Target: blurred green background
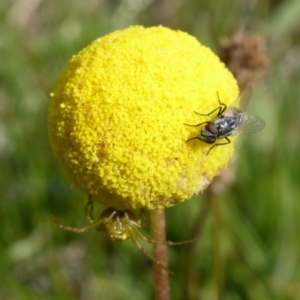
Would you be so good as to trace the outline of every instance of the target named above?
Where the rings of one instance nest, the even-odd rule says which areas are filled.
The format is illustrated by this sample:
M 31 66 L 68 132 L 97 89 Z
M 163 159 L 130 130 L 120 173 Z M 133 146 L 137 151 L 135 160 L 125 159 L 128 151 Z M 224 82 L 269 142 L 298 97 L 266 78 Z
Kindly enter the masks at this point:
M 138 252 L 130 241 L 115 243 L 106 240 L 95 231 L 79 235 L 59 230 L 52 222 L 51 215 L 52 211 L 60 222 L 69 226 L 80 227 L 88 224 L 84 212 L 86 197 L 79 191 L 75 190 L 62 173 L 50 149 L 47 136 L 47 105 L 58 75 L 72 56 L 93 40 L 110 32 L 134 24 L 149 26 L 160 24 L 185 31 L 195 36 L 204 44 L 216 50 L 221 37 L 230 36 L 243 25 L 251 33 L 258 33 L 265 37 L 268 56 L 272 64 L 265 77 L 255 86 L 249 111 L 264 118 L 267 124 L 265 130 L 257 134 L 241 137 L 237 140 L 236 161 L 232 170 L 235 174 L 233 182 L 219 195 L 205 194 L 166 210 L 168 239 L 174 241 L 188 240 L 197 231 L 198 237 L 194 252 L 187 246 L 169 247 L 170 268 L 177 274 L 170 278 L 172 299 L 300 299 L 300 159 L 299 155 L 300 107 L 300 0 L 267 0 L 263 1 L 241 0 L 192 1 L 182 0 L 111 0 L 95 1 L 6 0 L 0 2 L 0 235 L 0 299 L 132 299 L 141 300 L 154 298 L 152 262 Z M 149 228 L 145 227 L 142 232 L 150 237 Z

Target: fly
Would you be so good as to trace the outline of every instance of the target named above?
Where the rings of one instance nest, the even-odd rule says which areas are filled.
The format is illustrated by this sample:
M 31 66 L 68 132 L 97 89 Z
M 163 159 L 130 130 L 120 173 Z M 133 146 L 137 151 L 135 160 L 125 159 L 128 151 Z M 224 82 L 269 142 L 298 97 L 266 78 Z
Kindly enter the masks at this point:
M 229 136 L 235 136 L 247 133 L 261 131 L 265 126 L 265 120 L 247 113 L 243 112 L 249 103 L 252 92 L 252 87 L 247 87 L 233 102 L 230 106 L 228 106 L 220 101 L 219 95 L 217 92 L 218 100 L 220 106 L 207 114 L 200 114 L 196 112 L 195 113 L 201 116 L 209 116 L 216 112 L 217 112 L 216 118 L 212 121 L 207 121 L 194 125 L 184 124 L 190 126 L 197 127 L 205 124 L 201 131 L 199 136 L 188 139 L 187 142 L 197 139 L 209 144 L 215 144 L 211 147 L 206 155 L 208 155 L 213 148 L 217 146 L 229 144 L 230 143 Z M 224 139 L 227 141 L 216 143 L 217 139 Z

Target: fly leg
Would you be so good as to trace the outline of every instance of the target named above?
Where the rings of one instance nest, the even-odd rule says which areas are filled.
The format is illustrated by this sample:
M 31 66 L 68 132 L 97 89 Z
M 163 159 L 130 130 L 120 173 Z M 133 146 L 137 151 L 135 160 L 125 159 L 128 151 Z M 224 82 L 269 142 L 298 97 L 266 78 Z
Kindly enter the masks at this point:
M 219 143 L 215 143 L 209 150 L 206 155 L 207 156 L 214 147 L 222 145 L 226 145 L 232 142 L 226 137 L 225 138 L 227 142 Z
M 194 137 L 187 140 L 186 142 L 190 142 L 189 141 L 197 139 L 203 142 L 208 143 L 207 141 L 203 139 L 199 136 L 195 137 Z
M 211 123 L 212 122 L 207 121 L 194 125 L 184 123 L 184 125 L 188 126 L 197 127 L 202 125 L 205 124 Z

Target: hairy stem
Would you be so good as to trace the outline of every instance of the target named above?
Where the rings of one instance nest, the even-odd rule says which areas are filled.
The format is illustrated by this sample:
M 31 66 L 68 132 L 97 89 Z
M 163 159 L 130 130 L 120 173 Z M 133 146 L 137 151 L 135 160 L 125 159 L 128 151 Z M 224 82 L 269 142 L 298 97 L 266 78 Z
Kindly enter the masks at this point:
M 165 269 L 161 268 L 158 264 L 154 264 L 155 288 L 155 300 L 169 300 L 170 298 L 169 277 L 169 273 Z M 150 213 L 151 218 L 151 222 L 152 238 L 155 240 L 166 241 L 165 220 L 165 211 L 162 209 L 158 210 L 152 210 Z M 168 265 L 167 248 L 167 244 L 155 243 L 153 245 L 153 255 L 156 260 L 160 262 L 167 267 Z

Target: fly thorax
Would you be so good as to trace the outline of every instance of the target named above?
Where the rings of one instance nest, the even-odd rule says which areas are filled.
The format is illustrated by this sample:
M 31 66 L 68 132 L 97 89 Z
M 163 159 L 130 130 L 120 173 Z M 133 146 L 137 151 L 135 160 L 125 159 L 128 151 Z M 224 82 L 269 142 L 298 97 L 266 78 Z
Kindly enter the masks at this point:
M 218 131 L 218 138 L 223 138 L 228 136 L 235 130 L 238 123 L 238 121 L 236 117 L 228 117 L 224 116 L 216 119 L 214 123 Z

